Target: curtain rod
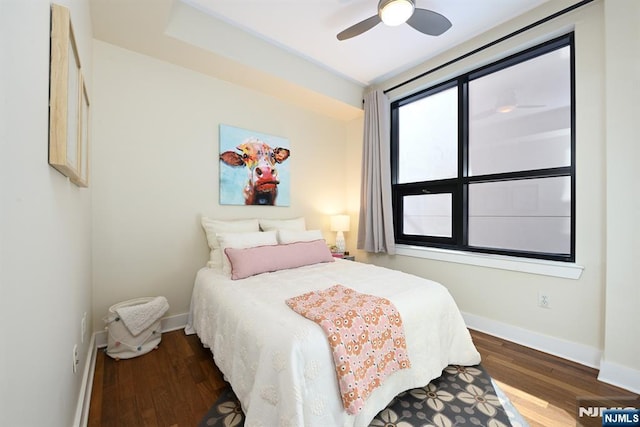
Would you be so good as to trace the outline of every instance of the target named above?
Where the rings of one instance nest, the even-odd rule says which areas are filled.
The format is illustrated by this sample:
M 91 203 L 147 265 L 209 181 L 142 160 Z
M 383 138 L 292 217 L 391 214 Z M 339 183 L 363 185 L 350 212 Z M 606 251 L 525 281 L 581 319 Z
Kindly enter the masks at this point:
M 383 91 L 385 94 L 439 70 L 484 50 L 495 45 L 531 29 L 565 14 L 592 2 L 594 0 L 582 0 L 580 2 L 568 7 L 508 34 L 471 51 L 456 58 L 420 74 Z

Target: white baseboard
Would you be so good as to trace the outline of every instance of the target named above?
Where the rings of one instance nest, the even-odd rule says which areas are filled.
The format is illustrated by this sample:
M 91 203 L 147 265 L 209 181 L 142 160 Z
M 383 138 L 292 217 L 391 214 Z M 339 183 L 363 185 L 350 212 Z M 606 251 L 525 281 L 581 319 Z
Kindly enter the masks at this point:
M 86 427 L 88 423 L 88 417 L 92 391 L 94 373 L 97 354 L 97 348 L 95 344 L 96 340 L 96 334 L 94 333 L 91 337 L 88 347 L 88 352 L 84 368 L 81 386 L 76 407 L 76 411 L 73 426 L 78 427 Z
M 599 368 L 602 355 L 602 351 L 597 348 L 538 333 L 522 328 L 497 321 L 468 313 L 462 313 L 467 326 L 472 329 L 482 332 L 531 348 L 591 367 L 595 368 Z
M 182 329 L 186 326 L 188 319 L 189 313 L 183 313 L 164 318 L 161 321 L 161 327 L 163 332 L 167 332 L 175 330 Z
M 640 395 L 640 371 L 633 369 L 611 362 L 607 362 L 606 360 L 602 360 L 600 366 L 600 371 L 598 376 L 598 380 L 604 382 L 626 389 Z
M 188 313 L 184 313 L 166 317 L 161 319 L 161 328 L 162 332 L 167 332 L 183 328 L 186 326 L 188 318 Z M 95 333 L 96 339 L 96 347 L 102 348 L 107 346 L 107 333 L 106 329 Z

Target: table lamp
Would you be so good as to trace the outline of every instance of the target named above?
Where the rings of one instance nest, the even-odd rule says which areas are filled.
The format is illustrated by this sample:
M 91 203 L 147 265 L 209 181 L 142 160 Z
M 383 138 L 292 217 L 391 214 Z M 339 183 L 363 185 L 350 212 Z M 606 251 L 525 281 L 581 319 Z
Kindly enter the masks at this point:
M 331 217 L 331 231 L 337 232 L 336 239 L 336 243 L 337 251 L 344 253 L 346 245 L 345 244 L 345 240 L 343 232 L 348 232 L 350 227 L 350 217 L 347 215 L 335 215 Z

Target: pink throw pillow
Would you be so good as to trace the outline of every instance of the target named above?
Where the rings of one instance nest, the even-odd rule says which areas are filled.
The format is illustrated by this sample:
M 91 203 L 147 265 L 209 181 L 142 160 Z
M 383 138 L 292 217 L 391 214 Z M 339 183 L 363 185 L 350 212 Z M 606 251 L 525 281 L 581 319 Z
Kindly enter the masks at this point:
M 312 241 L 278 245 L 262 246 L 240 249 L 226 247 L 225 252 L 231 264 L 231 280 L 241 279 L 265 272 L 270 272 L 326 262 L 333 262 L 334 260 L 324 240 Z

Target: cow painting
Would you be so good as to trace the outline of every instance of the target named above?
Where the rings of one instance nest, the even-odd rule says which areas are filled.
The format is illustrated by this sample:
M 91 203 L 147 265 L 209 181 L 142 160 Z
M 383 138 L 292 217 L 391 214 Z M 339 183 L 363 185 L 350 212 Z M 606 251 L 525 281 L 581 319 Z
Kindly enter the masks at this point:
M 222 152 L 219 158 L 225 165 L 235 168 L 243 168 L 247 174 L 247 178 L 242 188 L 238 188 L 234 191 L 242 192 L 245 205 L 275 205 L 278 194 L 278 186 L 280 182 L 278 175 L 278 166 L 288 159 L 290 155 L 290 150 L 282 147 L 273 147 L 256 137 L 249 137 L 236 147 L 235 151 L 230 150 Z

